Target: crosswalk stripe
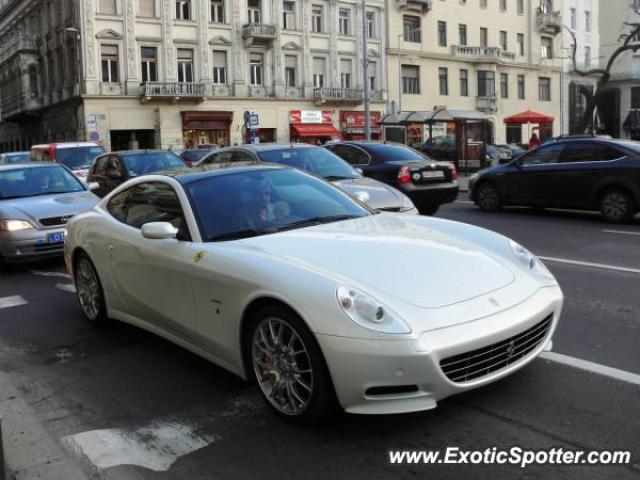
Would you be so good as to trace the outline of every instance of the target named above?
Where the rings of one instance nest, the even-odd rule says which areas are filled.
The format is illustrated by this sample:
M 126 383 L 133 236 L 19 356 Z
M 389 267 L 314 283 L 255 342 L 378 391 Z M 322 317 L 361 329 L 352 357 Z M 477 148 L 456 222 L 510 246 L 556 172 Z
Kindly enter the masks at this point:
M 14 296 L 0 297 L 0 309 L 15 307 L 28 304 L 28 303 L 22 296 L 18 295 L 12 295 Z

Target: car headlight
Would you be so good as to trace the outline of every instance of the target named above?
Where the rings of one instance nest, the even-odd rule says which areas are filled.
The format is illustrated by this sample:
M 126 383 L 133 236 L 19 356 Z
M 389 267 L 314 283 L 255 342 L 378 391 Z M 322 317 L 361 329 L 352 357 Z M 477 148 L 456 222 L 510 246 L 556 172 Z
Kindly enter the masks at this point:
M 0 228 L 1 230 L 10 232 L 28 229 L 33 229 L 34 227 L 30 222 L 23 220 L 2 220 L 0 223 Z
M 411 329 L 393 312 L 390 309 L 363 292 L 351 287 L 342 286 L 337 289 L 337 299 L 340 306 L 345 313 L 352 321 L 365 328 L 383 333 L 400 334 L 404 334 L 411 333 Z
M 401 209 L 399 210 L 402 212 L 415 209 L 416 208 L 412 201 L 409 198 L 409 197 L 403 194 L 402 197 Z
M 544 277 L 555 281 L 555 277 L 553 275 L 548 269 L 537 257 L 524 247 L 518 243 L 512 240 L 509 240 L 509 244 L 512 252 L 519 263 L 529 270 Z

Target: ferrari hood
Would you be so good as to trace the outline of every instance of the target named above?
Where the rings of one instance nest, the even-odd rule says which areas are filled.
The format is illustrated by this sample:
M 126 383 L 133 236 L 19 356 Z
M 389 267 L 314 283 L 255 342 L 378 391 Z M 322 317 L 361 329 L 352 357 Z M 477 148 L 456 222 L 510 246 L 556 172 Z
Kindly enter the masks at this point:
M 511 269 L 506 261 L 500 259 L 468 240 L 439 231 L 436 222 L 430 222 L 428 218 L 411 217 L 395 214 L 380 214 L 364 218 L 339 222 L 246 239 L 242 244 L 268 254 L 290 259 L 339 277 L 341 281 L 352 282 L 419 307 L 434 308 L 455 304 L 505 287 L 515 280 L 515 266 Z

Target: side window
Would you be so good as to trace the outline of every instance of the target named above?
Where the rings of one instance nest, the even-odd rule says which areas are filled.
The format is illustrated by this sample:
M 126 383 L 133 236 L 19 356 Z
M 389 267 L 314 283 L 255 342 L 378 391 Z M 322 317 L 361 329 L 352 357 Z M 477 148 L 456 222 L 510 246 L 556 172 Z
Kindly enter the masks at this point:
M 170 185 L 159 182 L 150 182 L 136 185 L 120 193 L 112 198 L 107 207 L 108 211 L 118 220 L 135 228 L 141 228 L 145 223 L 154 222 L 168 222 L 177 228 L 184 228 L 184 214 L 178 196 Z
M 106 163 L 105 170 L 105 176 L 112 179 L 119 179 L 124 177 L 125 173 L 124 168 L 122 162 L 118 157 L 114 155 L 110 155 Z
M 346 145 L 337 145 L 332 147 L 332 151 L 353 166 L 366 165 L 369 163 L 370 159 L 368 154 L 362 150 L 358 148 L 352 146 Z
M 92 173 L 95 175 L 101 176 L 105 176 L 109 156 L 103 156 L 97 158 L 92 169 Z
M 220 163 L 233 162 L 233 157 L 235 152 L 231 151 L 224 151 L 209 155 L 203 163 L 206 164 Z
M 238 150 L 234 152 L 233 159 L 234 162 L 252 162 L 256 160 L 248 153 L 241 150 Z
M 592 162 L 613 160 L 625 156 L 625 154 L 607 145 L 590 142 L 578 142 L 567 145 L 563 155 L 563 163 L 582 162 Z
M 564 144 L 554 144 L 545 146 L 531 153 L 524 156 L 521 161 L 521 165 L 532 165 L 556 163 L 560 162 L 560 156 L 565 146 Z

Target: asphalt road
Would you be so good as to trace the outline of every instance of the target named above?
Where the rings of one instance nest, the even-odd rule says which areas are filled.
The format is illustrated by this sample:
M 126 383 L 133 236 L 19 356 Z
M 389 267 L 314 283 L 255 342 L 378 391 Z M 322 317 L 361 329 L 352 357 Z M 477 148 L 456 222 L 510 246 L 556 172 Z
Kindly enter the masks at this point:
M 433 411 L 418 414 L 376 417 L 340 415 L 320 427 L 295 427 L 272 416 L 254 389 L 227 372 L 151 334 L 120 324 L 96 330 L 83 321 L 60 260 L 52 260 L 0 273 L 0 299 L 20 295 L 24 304 L 0 309 L 0 370 L 8 373 L 12 381 L 52 437 L 71 452 L 75 439 L 94 434 L 96 446 L 114 438 L 124 439 L 121 450 L 79 463 L 87 475 L 102 479 L 263 479 L 512 478 L 640 478 L 640 385 L 543 359 L 501 382 L 444 401 Z M 554 340 L 554 352 L 640 375 L 640 222 L 614 228 L 591 215 L 551 212 L 536 214 L 524 209 L 491 214 L 479 212 L 461 196 L 459 202 L 443 207 L 437 216 L 484 226 L 510 236 L 539 255 L 559 259 L 545 262 L 561 282 L 566 298 L 564 314 Z M 558 447 L 579 450 L 626 449 L 632 452 L 631 466 L 535 466 L 523 470 L 516 466 L 458 465 L 389 465 L 388 449 L 442 450 L 447 447 L 478 450 L 515 446 L 534 449 Z M 126 464 L 138 454 L 146 459 L 145 466 Z M 566 260 L 602 264 L 596 267 L 572 264 Z

